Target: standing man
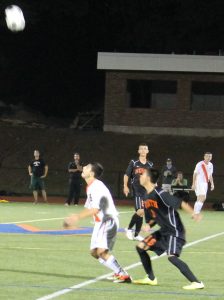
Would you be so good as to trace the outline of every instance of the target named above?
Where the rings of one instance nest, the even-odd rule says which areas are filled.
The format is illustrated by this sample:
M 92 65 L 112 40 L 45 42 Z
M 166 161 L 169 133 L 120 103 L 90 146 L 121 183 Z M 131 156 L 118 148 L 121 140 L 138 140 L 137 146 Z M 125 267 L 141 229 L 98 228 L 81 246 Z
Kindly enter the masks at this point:
M 74 214 L 64 220 L 64 227 L 69 227 L 76 223 L 80 220 L 92 216 L 95 222 L 91 239 L 91 244 L 90 248 L 92 256 L 105 266 L 113 271 L 114 275 L 108 279 L 112 280 L 117 283 L 130 283 L 132 278 L 125 272 L 116 259 L 110 252 L 114 245 L 118 228 L 119 228 L 118 213 L 116 209 L 110 192 L 103 182 L 98 179 L 103 174 L 103 167 L 98 163 L 91 163 L 83 167 L 82 177 L 83 177 L 87 184 L 87 199 L 85 205 L 85 209 L 78 214 Z
M 213 175 L 213 164 L 211 163 L 212 157 L 212 153 L 208 152 L 207 151 L 204 155 L 204 160 L 197 163 L 193 174 L 193 178 L 192 189 L 196 191 L 195 192 L 197 199 L 194 206 L 194 212 L 195 214 L 199 214 L 206 199 L 209 181 L 211 185 L 211 191 L 215 190 L 214 189 L 214 183 L 212 173 Z
M 74 161 L 69 163 L 68 167 L 69 177 L 69 189 L 68 198 L 65 204 L 67 206 L 69 206 L 73 200 L 74 198 L 74 205 L 78 206 L 80 196 L 81 188 L 81 174 L 83 169 L 81 164 L 80 161 L 80 154 L 78 153 L 74 153 Z
M 177 209 L 180 207 L 188 213 L 198 222 L 202 217 L 198 214 L 194 214 L 193 209 L 185 202 L 181 199 L 171 195 L 167 192 L 156 188 L 156 183 L 159 177 L 159 172 L 155 169 L 150 170 L 146 170 L 140 177 L 140 184 L 146 189 L 145 202 L 144 201 L 145 206 L 146 226 L 145 230 L 149 231 L 151 227 L 158 223 L 160 229 L 151 234 L 138 244 L 136 248 L 146 273 L 146 277 L 142 279 L 133 281 L 133 283 L 139 284 L 152 285 L 154 286 L 158 284 L 152 268 L 151 259 L 147 252 L 149 249 L 159 255 L 163 254 L 165 252 L 167 253 L 169 262 L 177 268 L 191 284 L 182 287 L 187 290 L 204 289 L 204 284 L 196 278 L 186 263 L 179 258 L 183 247 L 185 243 L 185 230 Z
M 34 200 L 34 204 L 37 204 L 38 202 L 38 191 L 39 189 L 42 193 L 42 196 L 45 202 L 48 203 L 47 198 L 47 194 L 46 194 L 44 181 L 43 179 L 47 176 L 48 172 L 48 166 L 42 158 L 40 158 L 40 151 L 38 150 L 34 150 L 34 159 L 30 164 L 28 167 L 28 171 L 30 176 L 31 176 L 31 180 L 30 187 L 33 191 Z
M 150 169 L 153 165 L 153 163 L 147 160 L 147 156 L 149 152 L 147 143 L 140 143 L 138 149 L 139 158 L 136 160 L 131 160 L 129 164 L 125 173 L 123 181 L 124 183 L 123 187 L 123 191 L 126 197 L 127 197 L 130 191 L 128 185 L 129 177 L 131 180 L 132 189 L 135 203 L 135 213 L 132 217 L 128 227 L 126 230 L 126 236 L 131 240 L 142 240 L 143 238 L 139 235 L 143 222 L 144 210 L 143 197 L 145 193 L 144 188 L 140 185 L 139 181 L 139 177 L 142 172 L 145 168 Z M 134 237 L 133 235 L 133 231 L 132 229 L 135 225 Z
M 169 158 L 167 158 L 166 165 L 164 165 L 161 171 L 162 175 L 162 189 L 167 192 L 170 192 L 171 194 L 171 184 L 172 182 L 175 178 L 177 170 L 176 169 L 174 165 L 173 167 L 172 160 Z

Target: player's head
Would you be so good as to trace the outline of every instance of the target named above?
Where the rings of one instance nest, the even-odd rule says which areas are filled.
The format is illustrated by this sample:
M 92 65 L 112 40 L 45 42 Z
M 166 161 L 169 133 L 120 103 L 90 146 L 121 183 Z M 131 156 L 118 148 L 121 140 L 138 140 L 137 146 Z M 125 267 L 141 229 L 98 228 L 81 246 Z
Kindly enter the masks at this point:
M 145 143 L 140 143 L 138 147 L 138 154 L 143 157 L 146 157 L 149 152 L 148 145 Z
M 90 163 L 87 165 L 83 167 L 82 176 L 85 180 L 92 179 L 96 178 L 97 179 L 101 177 L 103 173 L 103 167 L 100 163 L 96 162 L 92 163 Z
M 79 160 L 80 158 L 80 154 L 77 152 L 75 152 L 74 155 L 74 160 Z
M 153 184 L 152 185 L 156 184 L 159 178 L 160 174 L 158 170 L 154 168 L 150 168 L 152 169 L 145 169 L 145 170 L 140 176 L 140 184 L 145 187 L 146 186 L 149 184 Z
M 34 149 L 34 156 L 37 160 L 40 156 L 40 151 L 36 149 L 35 151 Z
M 212 153 L 210 152 L 205 152 L 204 155 L 204 159 L 206 162 L 210 162 L 212 159 Z

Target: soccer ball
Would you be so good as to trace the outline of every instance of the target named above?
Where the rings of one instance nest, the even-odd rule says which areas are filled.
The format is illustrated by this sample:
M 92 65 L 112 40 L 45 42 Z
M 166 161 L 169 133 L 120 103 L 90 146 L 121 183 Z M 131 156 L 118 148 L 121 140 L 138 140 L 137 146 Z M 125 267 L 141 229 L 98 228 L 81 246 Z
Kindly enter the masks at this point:
M 24 16 L 22 11 L 19 7 L 15 5 L 11 5 L 11 6 L 6 7 L 5 12 L 5 16 L 6 22 L 8 29 L 14 32 L 16 32 L 24 30 L 25 26 L 25 21 Z

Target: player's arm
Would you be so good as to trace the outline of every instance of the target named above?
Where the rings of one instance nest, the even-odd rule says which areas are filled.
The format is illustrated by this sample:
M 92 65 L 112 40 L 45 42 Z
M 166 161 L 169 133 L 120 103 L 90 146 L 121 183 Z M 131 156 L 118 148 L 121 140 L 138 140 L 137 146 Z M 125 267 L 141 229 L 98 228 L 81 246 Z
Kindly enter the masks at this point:
M 195 190 L 196 184 L 197 172 L 194 171 L 193 175 L 192 184 L 192 190 Z
M 48 172 L 48 165 L 45 165 L 44 168 L 44 173 L 42 177 L 41 175 L 41 178 L 45 178 L 47 176 Z
M 146 223 L 142 228 L 143 231 L 147 232 L 151 231 L 149 230 L 156 225 L 156 221 L 153 219 L 149 213 L 148 209 L 145 208 L 144 211 L 145 219 L 145 223 Z
M 201 214 L 195 214 L 193 209 L 187 202 L 183 201 L 181 203 L 181 207 L 186 213 L 190 214 L 195 221 L 200 221 L 202 217 Z
M 96 215 L 99 211 L 99 209 L 97 208 L 92 208 L 90 209 L 86 208 L 78 214 L 73 214 L 68 217 L 65 218 L 63 223 L 63 227 L 67 228 L 75 225 L 82 219 Z
M 31 177 L 32 174 L 32 169 L 30 165 L 28 167 L 28 172 Z
M 211 175 L 209 180 L 211 184 L 211 191 L 214 190 L 214 183 L 213 176 Z
M 124 175 L 123 180 L 123 192 L 125 195 L 127 197 L 130 191 L 128 186 L 128 182 L 133 170 L 133 162 L 132 160 L 129 164 L 127 169 Z

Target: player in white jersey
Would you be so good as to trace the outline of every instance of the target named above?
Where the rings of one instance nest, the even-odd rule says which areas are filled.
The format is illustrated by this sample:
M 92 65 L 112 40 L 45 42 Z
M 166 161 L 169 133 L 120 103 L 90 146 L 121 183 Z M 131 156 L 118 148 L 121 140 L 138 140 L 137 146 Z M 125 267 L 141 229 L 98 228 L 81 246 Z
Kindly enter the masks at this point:
M 204 160 L 197 163 L 193 174 L 193 178 L 192 189 L 196 191 L 195 192 L 197 199 L 194 206 L 194 212 L 195 214 L 199 214 L 206 199 L 208 187 L 209 182 L 211 185 L 211 191 L 214 190 L 214 183 L 212 173 L 213 175 L 213 164 L 211 163 L 212 157 L 212 153 L 208 152 L 207 151 L 204 155 Z
M 114 275 L 108 278 L 118 283 L 122 282 L 131 283 L 131 278 L 123 269 L 112 254 L 110 254 L 115 242 L 118 228 L 119 228 L 118 213 L 116 209 L 110 192 L 103 182 L 98 179 L 103 174 L 103 167 L 98 163 L 91 163 L 83 167 L 82 177 L 83 177 L 87 184 L 87 199 L 85 205 L 85 209 L 78 214 L 74 214 L 68 217 L 64 221 L 64 227 L 70 227 L 75 224 L 81 219 L 92 216 L 94 220 L 94 226 L 91 241 L 90 251 L 92 256 L 97 259 L 101 263 L 113 271 Z

